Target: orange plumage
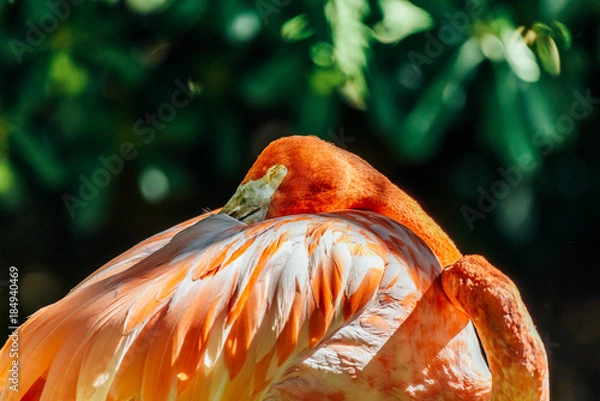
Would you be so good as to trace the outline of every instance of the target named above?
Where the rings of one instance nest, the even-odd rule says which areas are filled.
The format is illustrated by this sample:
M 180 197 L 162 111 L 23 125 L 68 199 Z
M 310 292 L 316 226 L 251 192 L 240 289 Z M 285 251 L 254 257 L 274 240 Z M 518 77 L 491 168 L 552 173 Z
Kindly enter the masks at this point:
M 244 179 L 242 184 L 261 178 L 272 165 L 279 164 L 292 167 L 274 195 L 266 217 L 271 218 L 302 213 L 315 213 L 347 209 L 370 210 L 387 216 L 405 225 L 423 239 L 434 251 L 444 266 L 456 261 L 461 255 L 452 241 L 446 234 L 422 209 L 417 202 L 396 186 L 361 158 L 315 137 L 293 136 L 272 142 L 261 154 Z
M 433 399 L 458 400 L 548 400 L 547 362 L 543 346 L 513 282 L 479 256 L 462 257 L 453 243 L 416 202 L 361 159 L 313 137 L 289 137 L 274 142 L 265 149 L 221 214 L 205 214 L 151 237 L 99 269 L 59 301 L 36 312 L 19 330 L 21 353 L 19 391 L 13 391 L 6 380 L 11 361 L 6 345 L 0 353 L 0 400 L 344 400 L 418 400 Z M 487 368 L 474 329 L 480 336 L 491 369 Z

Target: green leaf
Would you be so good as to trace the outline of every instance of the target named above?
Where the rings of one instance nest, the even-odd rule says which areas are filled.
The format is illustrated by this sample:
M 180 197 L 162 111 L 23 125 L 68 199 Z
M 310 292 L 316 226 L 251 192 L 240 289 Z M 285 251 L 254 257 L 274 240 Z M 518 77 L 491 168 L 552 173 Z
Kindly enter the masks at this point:
M 570 32 L 566 25 L 562 23 L 557 21 L 553 21 L 550 25 L 553 31 L 553 37 L 559 46 L 565 49 L 570 49 L 572 42 L 572 37 Z
M 3 197 L 7 196 L 13 189 L 16 183 L 16 178 L 12 167 L 6 158 L 0 158 L 0 195 Z
M 433 25 L 433 20 L 428 12 L 422 9 L 405 0 L 380 0 L 379 3 L 384 17 L 382 21 L 376 24 L 373 29 L 373 36 L 379 41 L 383 43 L 397 43 L 409 35 L 430 29 Z
M 495 76 L 494 92 L 488 96 L 484 116 L 484 128 L 488 141 L 504 166 L 519 168 L 525 176 L 534 174 L 539 171 L 542 162 L 540 152 L 533 144 L 531 140 L 531 130 L 523 110 L 524 106 L 522 100 L 522 85 L 528 86 L 534 84 L 522 84 L 512 72 L 510 66 L 504 63 L 494 64 Z
M 539 35 L 538 36 L 535 42 L 535 50 L 545 71 L 554 76 L 559 76 L 561 68 L 559 51 L 554 40 L 551 36 Z
M 561 69 L 560 54 L 557 44 L 566 49 L 570 47 L 571 43 L 571 37 L 569 31 L 565 25 L 555 21 L 549 26 L 543 23 L 537 22 L 529 29 L 521 27 L 517 30 L 523 38 L 524 43 L 533 49 L 537 55 L 544 70 L 554 76 L 559 76 Z
M 281 29 L 281 36 L 284 41 L 291 42 L 296 42 L 307 38 L 311 36 L 315 33 L 314 29 L 310 28 L 310 24 L 308 18 L 306 14 L 301 14 L 289 20 L 284 23 Z
M 25 189 L 23 185 L 23 181 L 14 167 L 7 158 L 1 157 L 0 160 L 0 208 L 5 209 L 17 209 L 24 202 L 25 196 Z
M 536 82 L 540 77 L 540 70 L 534 54 L 526 44 L 525 40 L 517 30 L 506 22 L 501 28 L 500 36 L 505 48 L 506 58 L 514 74 L 522 80 L 528 82 Z
M 345 75 L 336 67 L 326 68 L 316 67 L 309 77 L 309 81 L 310 89 L 321 95 L 329 95 L 345 82 Z
M 552 28 L 545 24 L 543 23 L 538 22 L 534 23 L 531 29 L 532 31 L 536 33 L 536 35 L 548 36 L 552 36 L 553 32 Z
M 162 11 L 168 6 L 171 0 L 127 0 L 127 6 L 135 12 L 142 14 L 147 14 Z
M 317 65 L 321 67 L 330 67 L 334 64 L 333 51 L 333 46 L 329 43 L 323 42 L 319 42 L 312 46 L 310 50 L 311 58 L 313 62 Z
M 82 93 L 89 83 L 89 75 L 85 69 L 77 65 L 67 53 L 61 52 L 54 55 L 50 64 L 49 71 L 49 79 L 48 88 L 52 91 L 56 91 L 65 93 L 71 96 L 76 96 Z
M 369 47 L 369 40 L 370 34 L 368 28 L 364 25 L 363 20 L 369 13 L 368 1 L 360 0 L 328 0 L 325 6 L 325 15 L 331 27 L 334 50 L 333 55 L 338 67 L 344 74 L 346 78 L 345 82 L 340 86 L 339 90 L 343 97 L 354 107 L 361 109 L 366 108 L 366 99 L 368 92 L 364 76 L 364 70 L 367 65 L 367 51 Z

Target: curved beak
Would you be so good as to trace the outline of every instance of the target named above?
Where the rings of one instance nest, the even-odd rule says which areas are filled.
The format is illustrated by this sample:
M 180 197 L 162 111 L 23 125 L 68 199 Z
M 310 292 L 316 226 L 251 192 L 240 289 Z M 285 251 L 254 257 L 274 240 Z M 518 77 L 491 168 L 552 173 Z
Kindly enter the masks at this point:
M 235 193 L 221 210 L 218 214 L 225 214 L 245 223 L 252 223 L 264 220 L 270 206 L 273 195 L 287 174 L 288 170 L 284 165 L 279 164 L 271 167 L 262 178 L 248 182 L 238 187 Z

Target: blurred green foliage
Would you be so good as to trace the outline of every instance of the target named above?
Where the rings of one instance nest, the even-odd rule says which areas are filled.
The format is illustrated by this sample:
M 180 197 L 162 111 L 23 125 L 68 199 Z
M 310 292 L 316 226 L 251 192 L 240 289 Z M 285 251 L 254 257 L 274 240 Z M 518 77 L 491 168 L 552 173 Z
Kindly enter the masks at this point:
M 318 135 L 363 156 L 418 198 L 465 251 L 483 253 L 508 271 L 520 283 L 542 333 L 565 345 L 552 355 L 554 399 L 592 399 L 600 385 L 586 382 L 600 373 L 600 359 L 586 350 L 600 351 L 600 326 L 580 322 L 597 320 L 599 273 L 590 263 L 596 258 L 599 189 L 598 126 L 599 2 L 579 0 L 502 1 L 386 0 L 259 0 L 255 1 L 157 0 L 16 0 L 0 2 L 0 255 L 2 266 L 17 265 L 22 269 L 22 307 L 26 314 L 57 298 L 95 268 L 144 237 L 226 201 L 258 152 L 272 139 L 295 132 Z

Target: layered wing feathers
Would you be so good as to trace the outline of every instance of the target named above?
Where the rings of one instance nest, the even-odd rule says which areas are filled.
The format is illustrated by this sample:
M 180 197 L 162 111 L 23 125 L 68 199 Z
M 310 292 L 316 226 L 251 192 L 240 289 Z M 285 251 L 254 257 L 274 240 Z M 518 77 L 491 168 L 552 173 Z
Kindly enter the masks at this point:
M 316 355 L 327 340 L 341 335 L 341 329 L 357 319 L 387 328 L 396 317 L 373 313 L 368 310 L 401 301 L 404 294 L 424 292 L 441 270 L 437 259 L 421 241 L 401 225 L 375 213 L 349 211 L 329 214 L 290 216 L 247 225 L 222 215 L 213 215 L 195 220 L 155 236 L 122 255 L 93 274 L 62 300 L 39 311 L 19 329 L 22 347 L 20 392 L 3 387 L 0 400 L 15 400 L 41 390 L 41 400 L 187 400 L 250 399 L 263 393 L 289 369 L 308 355 Z M 10 362 L 6 347 L 0 354 L 0 371 L 4 382 Z

